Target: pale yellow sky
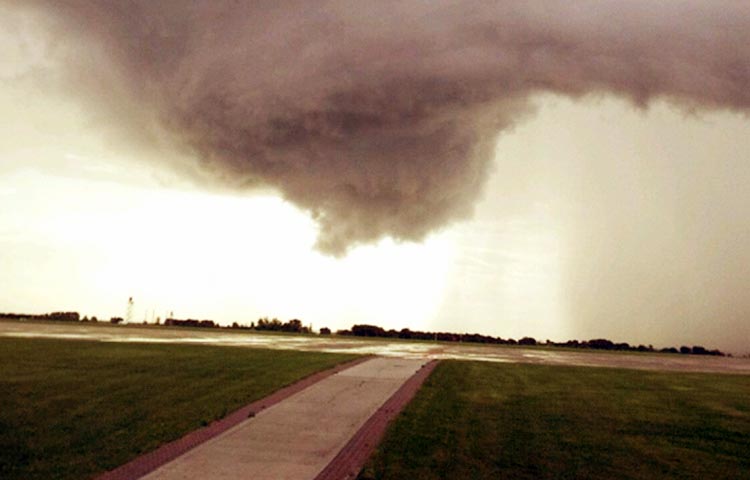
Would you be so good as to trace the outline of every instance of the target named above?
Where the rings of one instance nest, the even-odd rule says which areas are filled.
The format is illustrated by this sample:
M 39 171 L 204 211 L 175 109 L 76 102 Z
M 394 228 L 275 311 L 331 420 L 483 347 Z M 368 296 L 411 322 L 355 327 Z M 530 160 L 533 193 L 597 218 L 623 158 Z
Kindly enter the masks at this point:
M 7 84 L 0 91 L 3 127 L 0 139 L 0 311 L 74 310 L 102 317 L 124 315 L 127 298 L 134 295 L 136 321 L 174 311 L 176 316 L 249 323 L 260 316 L 297 317 L 318 327 L 345 328 L 355 323 L 375 323 L 385 327 L 475 332 L 518 338 L 525 335 L 555 339 L 605 337 L 620 341 L 666 345 L 701 343 L 739 352 L 746 345 L 748 300 L 728 305 L 747 288 L 745 243 L 748 220 L 744 204 L 750 147 L 750 123 L 738 114 L 714 113 L 687 117 L 662 103 L 644 113 L 618 100 L 591 98 L 578 103 L 550 96 L 537 98 L 538 114 L 498 140 L 495 171 L 473 219 L 447 228 L 419 244 L 395 244 L 389 240 L 356 249 L 342 260 L 324 256 L 313 249 L 317 225 L 304 213 L 270 194 L 231 195 L 205 191 L 116 147 L 73 101 Z M 707 204 L 713 204 L 720 218 L 705 219 Z M 712 228 L 722 229 L 712 241 L 700 243 Z M 690 266 L 695 255 L 707 258 Z
M 24 91 L 18 86 L 0 91 L 1 118 L 9 125 L 0 136 L 0 203 L 0 226 L 1 310 L 31 312 L 68 309 L 102 317 L 124 315 L 127 297 L 135 296 L 137 321 L 173 311 L 180 317 L 211 318 L 226 324 L 235 321 L 248 324 L 260 316 L 297 317 L 318 327 L 346 328 L 354 322 L 374 322 L 395 327 L 409 325 L 413 318 L 422 325 L 435 315 L 447 276 L 453 246 L 447 238 L 436 237 L 421 245 L 396 245 L 386 240 L 376 247 L 362 247 L 340 261 L 313 251 L 317 228 L 309 217 L 283 201 L 267 194 L 234 196 L 205 191 L 178 179 L 169 172 L 146 167 L 142 159 L 111 148 L 110 139 L 87 120 L 74 103 Z
M 745 19 L 741 4 L 700 2 L 676 17 L 672 6 L 641 2 L 598 2 L 595 9 L 570 9 L 566 3 L 476 4 L 456 15 L 452 2 L 405 3 L 393 9 L 375 2 L 353 12 L 350 2 L 329 2 L 327 11 L 289 3 L 284 14 L 251 3 L 243 6 L 244 15 L 230 15 L 235 4 L 215 2 L 196 3 L 196 15 L 170 4 L 140 3 L 140 18 L 87 1 L 60 8 L 58 2 L 42 1 L 29 8 L 22 2 L 0 7 L 0 311 L 43 312 L 66 309 L 106 318 L 125 315 L 128 296 L 135 297 L 135 321 L 173 313 L 177 316 L 249 323 L 261 316 L 296 317 L 317 327 L 347 328 L 356 323 L 556 340 L 601 338 L 659 346 L 700 345 L 735 352 L 750 350 L 750 119 L 726 110 L 703 111 L 701 105 L 747 109 L 746 80 L 735 66 L 747 64 Z M 471 218 L 461 222 L 480 188 L 497 129 L 492 174 Z M 698 108 L 698 114 L 679 111 L 660 97 Z M 399 243 L 387 237 L 418 238 L 428 232 L 424 242 Z M 249 182 L 283 191 L 242 189 Z M 349 254 L 337 259 L 315 249 L 316 243 L 328 252 Z M 622 20 L 617 28 L 605 28 L 613 14 Z M 640 111 L 622 98 L 652 105 Z M 576 98 L 537 93 L 543 88 Z M 305 209 L 321 212 L 317 223 Z M 537 106 L 527 113 L 525 99 Z

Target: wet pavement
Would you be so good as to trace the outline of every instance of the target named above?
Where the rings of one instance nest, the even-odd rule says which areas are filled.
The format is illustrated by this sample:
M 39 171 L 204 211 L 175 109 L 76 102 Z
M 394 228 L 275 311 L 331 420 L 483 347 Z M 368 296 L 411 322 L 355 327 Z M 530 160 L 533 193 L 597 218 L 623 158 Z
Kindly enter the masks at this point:
M 112 342 L 141 342 L 199 344 L 223 346 L 241 346 L 261 348 L 365 354 L 414 359 L 447 359 L 561 365 L 626 368 L 637 369 L 750 374 L 750 359 L 742 358 L 627 352 L 606 352 L 557 348 L 532 348 L 513 346 L 379 339 L 310 335 L 265 334 L 244 331 L 187 329 L 182 327 L 165 327 L 97 325 L 31 322 L 0 321 L 0 336 L 31 338 L 58 338 Z

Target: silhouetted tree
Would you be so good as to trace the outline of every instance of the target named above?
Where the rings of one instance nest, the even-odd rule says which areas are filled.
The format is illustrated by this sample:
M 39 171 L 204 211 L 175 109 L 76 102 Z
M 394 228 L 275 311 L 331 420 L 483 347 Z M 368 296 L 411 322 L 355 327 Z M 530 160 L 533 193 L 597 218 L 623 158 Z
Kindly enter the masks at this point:
M 60 321 L 68 321 L 77 322 L 80 320 L 80 316 L 78 312 L 54 312 L 47 314 L 47 318 L 51 320 Z
M 404 328 L 399 332 L 398 337 L 404 339 L 408 339 L 412 338 L 412 333 L 409 328 Z
M 615 347 L 612 341 L 605 339 L 593 339 L 588 341 L 588 347 L 595 349 L 611 350 Z
M 354 336 L 375 337 L 380 337 L 385 336 L 385 331 L 381 327 L 370 325 L 354 325 L 351 330 L 351 331 Z

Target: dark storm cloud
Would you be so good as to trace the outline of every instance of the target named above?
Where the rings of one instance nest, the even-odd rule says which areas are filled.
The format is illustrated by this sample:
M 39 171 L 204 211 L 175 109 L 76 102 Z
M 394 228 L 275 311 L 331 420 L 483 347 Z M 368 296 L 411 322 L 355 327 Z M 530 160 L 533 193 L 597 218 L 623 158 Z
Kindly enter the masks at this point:
M 660 97 L 689 108 L 748 109 L 750 97 L 750 3 L 738 1 L 504 1 L 271 1 L 136 1 L 53 0 L 15 2 L 35 9 L 54 43 L 51 51 L 63 67 L 67 86 L 97 105 L 100 117 L 145 143 L 162 136 L 199 159 L 211 176 L 231 188 L 270 187 L 313 215 L 320 225 L 319 249 L 341 255 L 351 246 L 389 236 L 416 241 L 435 229 L 470 215 L 488 177 L 497 135 L 527 115 L 529 96 L 545 90 L 565 95 L 616 94 L 642 105 Z

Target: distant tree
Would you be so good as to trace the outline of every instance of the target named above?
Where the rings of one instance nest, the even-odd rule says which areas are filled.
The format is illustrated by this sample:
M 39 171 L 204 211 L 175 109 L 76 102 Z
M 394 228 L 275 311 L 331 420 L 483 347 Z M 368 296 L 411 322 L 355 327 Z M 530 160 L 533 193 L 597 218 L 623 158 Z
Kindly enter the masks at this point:
M 387 335 L 384 329 L 380 327 L 371 325 L 354 325 L 351 330 L 351 331 L 354 336 L 375 337 L 383 337 Z
M 269 321 L 267 317 L 259 318 L 254 328 L 261 331 L 283 331 L 303 333 L 307 331 L 307 327 L 303 327 L 302 322 L 297 319 L 290 320 L 289 322 L 283 323 L 277 317 Z
M 588 342 L 589 347 L 595 349 L 611 350 L 614 348 L 614 344 L 612 341 L 605 339 L 593 339 Z
M 125 320 L 121 317 L 114 317 L 110 318 L 110 323 L 115 324 L 119 324 L 123 322 Z
M 298 319 L 293 319 L 280 326 L 283 331 L 300 333 L 303 329 L 302 322 Z
M 70 321 L 77 322 L 80 320 L 80 316 L 78 312 L 53 312 L 46 315 L 47 319 L 58 321 Z
M 692 353 L 692 349 L 689 347 L 685 346 L 681 346 L 679 350 L 681 354 L 690 354 Z
M 518 342 L 519 345 L 536 345 L 536 340 L 532 337 L 522 337 Z
M 411 330 L 407 328 L 404 328 L 399 332 L 398 337 L 404 339 L 408 339 L 412 338 L 412 334 Z
M 329 335 L 331 334 L 331 330 L 329 328 L 325 327 L 324 327 L 320 329 L 320 335 Z

